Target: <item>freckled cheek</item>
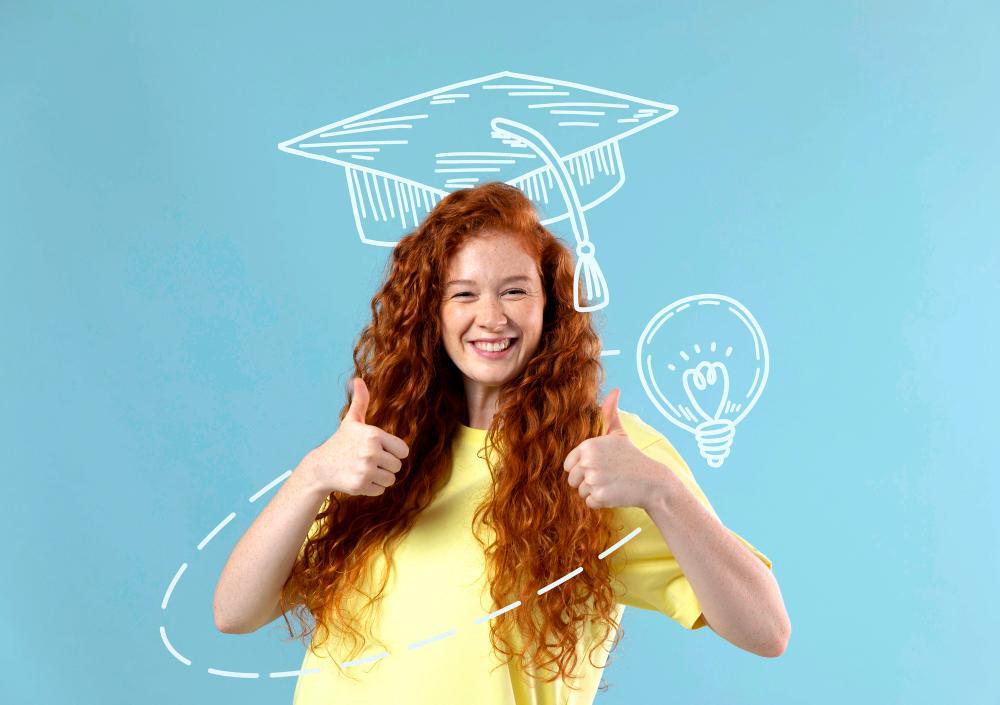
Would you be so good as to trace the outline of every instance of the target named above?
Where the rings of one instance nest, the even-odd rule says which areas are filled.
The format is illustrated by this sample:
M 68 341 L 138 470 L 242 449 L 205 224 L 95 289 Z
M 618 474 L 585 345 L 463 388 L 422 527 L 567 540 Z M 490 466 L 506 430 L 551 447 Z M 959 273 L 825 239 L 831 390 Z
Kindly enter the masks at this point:
M 441 334 L 445 342 L 447 348 L 457 352 L 464 352 L 466 347 L 464 340 L 465 335 L 472 327 L 474 320 L 470 318 L 443 311 L 441 318 Z
M 455 336 L 461 334 L 461 328 L 466 325 L 461 316 L 457 315 L 451 307 L 443 306 L 439 315 L 440 326 L 443 334 Z

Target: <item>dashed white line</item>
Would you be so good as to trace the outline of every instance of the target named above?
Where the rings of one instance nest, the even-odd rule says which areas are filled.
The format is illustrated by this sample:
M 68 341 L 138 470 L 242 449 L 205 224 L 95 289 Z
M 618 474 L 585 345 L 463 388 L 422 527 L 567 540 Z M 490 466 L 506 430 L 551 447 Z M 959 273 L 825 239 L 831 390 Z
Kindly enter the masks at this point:
M 602 560 L 608 555 L 616 550 L 641 532 L 641 527 L 637 527 L 631 532 L 613 545 L 598 555 L 598 558 Z
M 390 655 L 389 652 L 381 652 L 381 653 L 347 662 L 343 662 L 339 665 L 343 667 L 348 667 L 382 659 Z
M 197 550 L 201 551 L 220 530 L 236 516 L 236 512 L 231 512 L 228 516 L 219 523 L 197 546 Z
M 479 624 L 501 614 L 502 614 L 523 604 L 518 600 L 496 611 L 479 618 L 475 620 L 474 624 Z
M 187 568 L 188 564 L 187 563 L 183 563 L 175 574 L 168 587 L 161 602 L 161 609 L 165 610 L 166 609 L 173 590 L 180 578 Z
M 161 625 L 160 630 L 161 639 L 169 652 L 179 661 L 186 665 L 190 666 L 192 662 L 177 651 L 170 642 L 167 636 L 165 627 Z
M 536 594 L 541 595 L 566 581 L 582 572 L 582 567 L 579 567 L 555 581 L 538 590 Z
M 447 631 L 412 643 L 407 646 L 411 650 L 419 648 L 428 644 L 456 634 L 458 630 L 454 629 L 451 629 Z
M 222 677 L 242 679 L 260 679 L 260 672 L 228 671 L 209 667 L 206 672 Z M 162 642 L 170 654 L 181 663 L 190 667 L 193 662 L 176 650 L 167 636 L 165 625 L 159 628 Z M 444 632 L 410 643 L 408 648 L 413 650 L 457 634 L 457 629 L 451 629 Z M 183 563 L 178 569 L 171 581 L 161 602 L 161 609 L 166 609 L 173 591 L 189 564 Z M 252 495 L 249 501 L 252 503 L 286 479 L 293 473 L 290 469 Z M 232 512 L 219 523 L 198 545 L 198 551 L 209 543 L 216 534 L 236 517 L 236 513 Z M 278 671 L 267 674 L 271 678 L 282 678 L 319 673 L 321 669 L 313 668 L 288 671 Z M 476 619 L 474 624 L 480 624 L 522 605 L 522 601 L 518 600 L 502 608 Z M 579 574 L 584 570 L 581 566 L 537 591 L 539 596 Z M 390 656 L 388 650 L 381 653 L 347 662 L 341 662 L 341 667 L 347 667 L 372 662 Z M 597 558 L 602 559 L 617 549 L 640 532 L 642 527 L 638 527 L 629 534 L 600 554 Z M 607 351 L 617 355 L 618 350 Z
M 269 678 L 276 678 L 295 677 L 301 675 L 311 675 L 322 671 L 318 668 L 310 668 L 312 669 L 286 671 L 278 672 L 273 672 L 269 674 Z
M 251 679 L 255 679 L 260 677 L 260 674 L 255 672 L 238 672 L 221 670 L 209 667 L 207 671 L 209 674 L 232 678 Z

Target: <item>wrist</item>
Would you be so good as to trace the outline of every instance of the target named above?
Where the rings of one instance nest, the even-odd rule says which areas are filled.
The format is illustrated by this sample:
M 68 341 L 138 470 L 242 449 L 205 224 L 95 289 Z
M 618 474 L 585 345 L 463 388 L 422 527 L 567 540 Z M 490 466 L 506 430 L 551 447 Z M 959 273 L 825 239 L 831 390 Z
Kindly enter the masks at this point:
M 668 513 L 674 504 L 679 492 L 685 489 L 680 479 L 664 464 L 651 460 L 655 465 L 657 470 L 655 474 L 657 480 L 649 492 L 643 508 L 651 515 L 655 512 L 662 514 Z
M 326 497 L 330 493 L 320 484 L 314 457 L 310 451 L 300 462 L 293 471 L 287 481 L 292 481 L 299 486 L 300 491 L 307 493 L 315 499 L 321 499 Z

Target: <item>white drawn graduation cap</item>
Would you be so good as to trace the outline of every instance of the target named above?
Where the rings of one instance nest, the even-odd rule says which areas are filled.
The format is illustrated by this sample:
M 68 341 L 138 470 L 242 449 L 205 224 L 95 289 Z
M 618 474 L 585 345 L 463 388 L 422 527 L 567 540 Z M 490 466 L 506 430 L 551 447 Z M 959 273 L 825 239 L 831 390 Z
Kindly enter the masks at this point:
M 613 195 L 626 181 L 619 142 L 624 138 L 674 116 L 678 107 L 575 83 L 504 71 L 429 91 L 345 118 L 280 143 L 280 150 L 344 167 L 357 230 L 363 243 L 391 247 L 416 227 L 447 193 L 488 181 L 502 181 L 521 189 L 538 207 L 544 226 L 569 220 L 576 241 L 575 306 L 580 312 L 604 308 L 610 301 L 606 281 L 596 259 L 584 213 Z M 579 302 L 579 278 L 584 276 L 586 305 Z

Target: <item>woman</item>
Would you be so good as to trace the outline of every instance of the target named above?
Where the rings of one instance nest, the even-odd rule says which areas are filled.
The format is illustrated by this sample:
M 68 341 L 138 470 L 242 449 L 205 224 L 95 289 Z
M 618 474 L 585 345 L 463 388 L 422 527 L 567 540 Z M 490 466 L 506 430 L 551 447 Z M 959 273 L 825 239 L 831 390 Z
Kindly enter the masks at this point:
M 451 193 L 393 250 L 387 279 L 372 301 L 372 322 L 362 332 L 354 352 L 354 377 L 337 432 L 305 457 L 232 553 L 216 590 L 216 621 L 224 631 L 246 633 L 294 609 L 304 637 L 313 634 L 294 696 L 297 705 L 325 702 L 591 703 L 607 656 L 621 635 L 619 619 L 625 604 L 660 611 L 690 630 L 707 625 L 706 612 L 723 623 L 728 639 L 761 655 L 779 655 L 790 629 L 768 558 L 723 526 L 683 461 L 664 437 L 633 414 L 617 410 L 617 389 L 600 406 L 596 400 L 604 375 L 591 315 L 574 310 L 572 252 L 541 225 L 533 203 L 511 185 L 491 183 Z M 601 553 L 638 527 L 641 531 L 607 556 Z M 366 635 L 356 627 L 364 613 Z

